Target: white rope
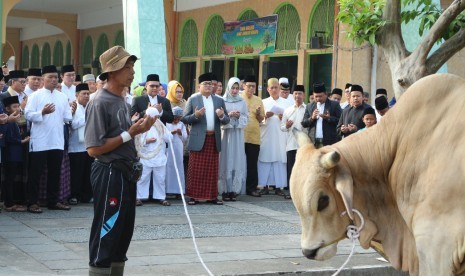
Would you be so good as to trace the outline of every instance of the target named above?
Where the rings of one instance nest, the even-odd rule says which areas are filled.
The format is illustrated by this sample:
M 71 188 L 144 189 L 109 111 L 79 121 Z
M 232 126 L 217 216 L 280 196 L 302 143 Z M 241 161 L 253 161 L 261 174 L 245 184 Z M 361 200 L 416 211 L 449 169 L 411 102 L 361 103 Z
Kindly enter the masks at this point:
M 173 145 L 172 140 L 173 139 L 169 140 L 169 146 L 170 146 L 176 173 L 181 196 L 184 208 L 185 213 L 188 221 L 191 233 L 194 246 L 195 250 L 200 261 L 202 265 L 207 272 L 210 276 L 214 276 L 214 275 L 209 269 L 204 262 L 200 254 L 196 241 L 193 227 L 187 208 L 186 202 L 185 200 L 182 186 L 178 169 L 176 160 Z
M 347 236 L 352 242 L 352 246 L 351 251 L 348 257 L 344 263 L 342 265 L 332 276 L 334 276 L 338 275 L 349 262 L 354 252 L 356 241 L 359 237 L 360 236 L 360 232 L 363 228 L 365 223 L 364 219 L 362 215 L 358 210 L 354 209 L 351 210 L 358 215 L 361 221 L 361 223 L 360 227 L 356 227 L 355 225 L 351 224 L 347 226 Z M 346 210 L 342 214 L 341 212 L 341 217 L 347 214 Z

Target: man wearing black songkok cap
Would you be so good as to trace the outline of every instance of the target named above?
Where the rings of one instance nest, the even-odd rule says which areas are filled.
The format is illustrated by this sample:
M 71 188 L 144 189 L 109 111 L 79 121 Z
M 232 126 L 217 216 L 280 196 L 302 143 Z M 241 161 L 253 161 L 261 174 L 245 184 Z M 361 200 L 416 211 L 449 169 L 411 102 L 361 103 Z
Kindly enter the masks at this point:
M 27 84 L 25 90 L 26 95 L 28 96 L 32 93 L 38 90 L 40 87 L 42 79 L 42 73 L 40 68 L 31 68 L 28 70 L 27 77 Z
M 131 111 L 131 115 L 132 117 L 135 113 L 139 113 L 141 117 L 145 116 L 145 112 L 148 107 L 151 106 L 156 108 L 160 114 L 160 119 L 166 126 L 166 123 L 171 123 L 174 119 L 171 106 L 169 100 L 165 98 L 158 95 L 160 86 L 161 86 L 160 82 L 159 75 L 155 74 L 149 74 L 146 79 L 145 87 L 147 91 L 147 93 L 137 97 L 133 98 L 132 102 Z
M 340 118 L 337 128 L 338 134 L 342 137 L 346 137 L 352 134 L 365 127 L 363 120 L 363 114 L 364 110 L 370 106 L 363 101 L 363 88 L 359 85 L 353 84 L 350 89 L 350 107 L 344 109 Z
M 9 86 L 7 92 L 5 93 L 0 94 L 0 101 L 3 99 L 7 97 L 14 96 L 18 96 L 19 102 L 22 103 L 22 108 L 24 108 L 26 102 L 24 101 L 25 97 L 27 98 L 25 93 L 24 92 L 25 87 L 26 85 L 25 72 L 21 70 L 13 70 L 15 71 L 10 71 L 9 78 L 9 82 L 8 80 Z
M 223 202 L 217 198 L 218 194 L 218 177 L 219 153 L 221 150 L 221 125 L 228 124 L 230 120 L 223 99 L 213 95 L 212 79 L 210 72 L 199 76 L 199 92 L 191 96 L 188 100 L 182 119 L 183 123 L 192 125 L 191 132 L 187 147 L 190 153 L 189 157 L 188 176 L 189 184 L 186 190 L 186 194 L 190 199 L 188 205 L 195 205 L 198 200 L 206 200 L 211 203 L 222 206 Z
M 342 111 L 340 107 L 339 103 L 330 100 L 327 96 L 324 83 L 315 83 L 313 86 L 313 93 L 315 101 L 308 104 L 302 121 L 302 125 L 304 128 L 308 128 L 308 134 L 317 149 L 323 146 L 334 144 L 340 140 L 336 130 L 336 128 Z
M 76 100 L 76 88 L 74 84 L 76 76 L 75 70 L 73 65 L 64 65 L 61 67 L 61 71 L 62 85 L 61 92 L 65 94 L 68 98 L 69 103 L 70 103 Z
M 265 116 L 263 103 L 260 97 L 255 95 L 256 87 L 256 80 L 255 76 L 251 76 L 241 77 L 244 81 L 243 86 L 244 90 L 242 96 L 247 106 L 249 115 L 248 123 L 244 130 L 244 137 L 246 157 L 247 167 L 246 190 L 246 194 L 250 196 L 257 197 L 261 196 L 257 190 L 258 182 L 258 176 L 257 165 L 260 149 L 261 138 L 260 135 L 260 124 L 263 120 Z
M 35 92 L 29 97 L 25 110 L 26 119 L 32 123 L 31 127 L 30 146 L 30 163 L 33 164 L 30 168 L 29 173 L 27 194 L 28 204 L 28 211 L 34 213 L 41 213 L 42 211 L 38 205 L 39 183 L 40 177 L 47 164 L 47 194 L 48 208 L 54 210 L 70 210 L 69 206 L 63 204 L 59 201 L 60 181 L 60 171 L 64 150 L 65 141 L 63 133 L 63 123 L 72 121 L 72 115 L 67 96 L 55 89 L 58 82 L 58 74 L 55 66 L 51 65 L 42 68 L 44 83 L 44 87 Z
M 344 109 L 350 106 L 350 89 L 352 85 L 351 83 L 346 83 L 344 90 L 344 94 L 345 94 L 346 101 L 342 103 L 340 103 L 341 109 Z
M 330 98 L 330 100 L 332 100 L 340 103 L 342 96 L 342 90 L 339 88 L 334 88 L 331 93 Z
M 380 96 L 382 97 L 379 97 L 375 98 L 375 106 L 378 113 L 382 116 L 384 116 L 389 110 L 389 104 L 386 97 Z

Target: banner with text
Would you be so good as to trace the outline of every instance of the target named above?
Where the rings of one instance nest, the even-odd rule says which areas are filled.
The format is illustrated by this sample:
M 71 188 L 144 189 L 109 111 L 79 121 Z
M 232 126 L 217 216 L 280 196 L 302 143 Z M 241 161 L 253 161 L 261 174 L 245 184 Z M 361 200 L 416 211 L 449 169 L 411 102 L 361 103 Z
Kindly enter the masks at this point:
M 272 54 L 275 50 L 275 46 L 277 26 L 278 15 L 272 15 L 264 17 L 249 20 L 224 22 L 222 53 L 226 55 L 249 54 Z

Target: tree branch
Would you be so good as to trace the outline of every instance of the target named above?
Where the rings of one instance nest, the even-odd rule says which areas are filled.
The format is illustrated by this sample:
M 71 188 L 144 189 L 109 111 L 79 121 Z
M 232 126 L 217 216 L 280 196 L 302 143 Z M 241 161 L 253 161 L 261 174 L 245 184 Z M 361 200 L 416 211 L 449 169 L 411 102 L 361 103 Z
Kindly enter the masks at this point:
M 387 0 L 383 14 L 383 19 L 387 22 L 385 26 L 381 28 L 377 36 L 378 45 L 382 47 L 384 52 L 390 53 L 386 56 L 389 62 L 397 63 L 398 62 L 409 55 L 407 50 L 402 36 L 401 27 L 401 0 Z
M 428 74 L 432 74 L 437 72 L 443 64 L 447 62 L 450 58 L 463 48 L 465 47 L 465 28 L 461 28 L 457 33 L 447 40 L 428 58 L 426 62 Z
M 443 12 L 423 39 L 414 51 L 413 54 L 417 56 L 419 60 L 426 60 L 427 57 L 433 46 L 450 24 L 465 8 L 465 0 L 454 0 L 450 6 Z

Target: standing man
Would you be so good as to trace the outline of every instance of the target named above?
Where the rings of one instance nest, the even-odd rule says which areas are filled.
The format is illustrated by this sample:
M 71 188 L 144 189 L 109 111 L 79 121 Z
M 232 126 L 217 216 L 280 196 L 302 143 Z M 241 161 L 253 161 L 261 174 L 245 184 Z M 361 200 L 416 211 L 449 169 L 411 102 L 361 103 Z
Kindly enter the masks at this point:
M 352 85 L 351 83 L 346 83 L 344 92 L 345 94 L 346 101 L 340 104 L 341 109 L 343 110 L 348 107 L 350 106 L 350 89 Z
M 259 185 L 264 187 L 261 193 L 264 195 L 269 194 L 269 190 L 266 186 L 275 186 L 275 194 L 281 196 L 285 195 L 281 188 L 287 187 L 287 167 L 286 146 L 287 134 L 282 132 L 280 127 L 284 110 L 288 104 L 287 100 L 279 96 L 280 93 L 278 79 L 271 77 L 268 81 L 268 85 L 267 89 L 270 96 L 262 101 L 265 109 L 265 119 L 261 126 L 261 141 L 258 165 L 258 169 Z
M 93 74 L 87 74 L 83 76 L 82 81 L 88 85 L 90 94 L 95 93 L 97 91 L 96 80 Z
M 62 88 L 61 92 L 65 94 L 68 98 L 68 102 L 71 103 L 76 100 L 76 88 L 74 84 L 76 76 L 75 70 L 73 65 L 65 65 L 61 67 Z
M 26 87 L 24 91 L 26 95 L 27 96 L 28 96 L 39 89 L 41 84 L 42 78 L 41 68 L 31 68 L 28 70 L 27 77 L 27 83 Z
M 244 138 L 247 167 L 246 190 L 246 194 L 255 197 L 261 197 L 260 193 L 257 191 L 258 181 L 258 173 L 257 168 L 258 158 L 260 151 L 261 138 L 260 137 L 260 122 L 262 122 L 265 116 L 263 102 L 259 97 L 255 96 L 256 82 L 255 76 L 246 76 L 243 84 L 244 90 L 241 96 L 243 97 L 248 109 L 249 118 L 247 126 L 244 129 Z
M 140 113 L 140 117 L 144 117 L 146 109 L 150 106 L 155 107 L 161 115 L 160 114 L 160 119 L 166 126 L 166 123 L 172 123 L 174 117 L 172 111 L 170 102 L 165 98 L 158 95 L 160 86 L 160 82 L 158 74 L 149 74 L 146 79 L 145 87 L 147 91 L 147 94 L 133 98 L 132 103 L 131 112 L 131 116 L 136 113 Z
M 21 70 L 13 70 L 15 71 L 10 71 L 9 76 L 9 80 L 8 82 L 9 86 L 6 92 L 0 94 L 0 101 L 5 98 L 7 97 L 14 96 L 18 96 L 19 102 L 22 103 L 25 98 L 27 98 L 25 93 L 24 92 L 26 85 L 26 79 L 25 72 Z
M 210 72 L 199 76 L 199 92 L 189 98 L 186 107 L 182 121 L 192 126 L 187 146 L 190 153 L 189 157 L 188 174 L 188 184 L 186 193 L 190 198 L 188 205 L 195 205 L 198 200 L 206 200 L 211 203 L 219 205 L 223 204 L 222 200 L 218 200 L 218 177 L 219 153 L 221 150 L 221 132 L 220 125 L 229 123 L 230 119 L 227 113 L 224 101 L 221 97 L 214 96 L 211 76 Z
M 334 88 L 331 93 L 330 98 L 330 100 L 340 103 L 342 98 L 342 90 L 339 88 Z
M 371 106 L 363 102 L 363 88 L 359 85 L 353 84 L 350 89 L 350 107 L 344 109 L 341 116 L 337 126 L 337 130 L 338 134 L 342 137 L 346 137 L 352 134 L 365 127 L 363 120 L 364 109 Z
M 294 129 L 298 130 L 302 130 L 302 122 L 306 110 L 306 106 L 303 102 L 305 94 L 305 89 L 303 85 L 296 85 L 293 93 L 295 102 L 292 106 L 288 107 L 284 112 L 283 117 L 281 121 L 281 131 L 287 132 L 287 142 L 286 146 L 287 164 L 287 180 L 290 185 L 289 179 L 295 162 L 296 153 L 299 146 L 295 137 L 292 131 Z M 284 197 L 287 199 L 291 199 L 291 197 L 287 192 Z M 289 190 L 290 188 L 289 184 L 288 186 Z
M 324 146 L 334 144 L 340 140 L 339 136 L 336 130 L 342 111 L 338 102 L 335 102 L 328 99 L 324 83 L 318 83 L 313 85 L 313 93 L 315 101 L 307 106 L 302 124 L 303 128 L 309 128 L 308 133 L 309 136 L 316 148 L 320 148 Z
M 137 57 L 126 52 L 122 46 L 114 46 L 99 56 L 103 72 L 100 76 L 102 80 L 107 80 L 107 84 L 88 104 L 86 112 L 85 142 L 88 154 L 95 158 L 91 173 L 94 202 L 94 217 L 91 230 L 89 245 L 89 275 L 124 275 L 124 263 L 127 259 L 126 254 L 133 234 L 135 217 L 136 184 L 141 172 L 141 165 L 137 161 L 137 154 L 133 140 L 134 136 L 148 130 L 156 120 L 146 115 L 131 126 L 130 109 L 123 96 L 124 88 L 131 85 L 134 78 L 134 65 Z
M 44 82 L 44 87 L 31 95 L 28 100 L 25 110 L 26 119 L 32 123 L 31 128 L 29 148 L 30 150 L 30 169 L 28 181 L 27 197 L 28 201 L 28 211 L 32 213 L 41 213 L 42 211 L 38 204 L 39 180 L 46 164 L 48 169 L 47 180 L 47 194 L 48 208 L 52 210 L 70 210 L 70 207 L 59 202 L 60 169 L 63 156 L 64 146 L 63 123 L 72 121 L 72 114 L 66 95 L 55 90 L 58 82 L 58 72 L 54 65 L 42 67 L 42 75 Z
M 288 79 L 288 78 L 283 77 L 279 79 L 280 97 L 285 98 L 283 99 L 287 100 L 287 104 L 286 108 L 290 106 L 294 105 L 294 98 L 292 94 L 290 94 L 290 85 Z
M 70 162 L 71 181 L 71 194 L 68 200 L 70 205 L 75 205 L 81 202 L 88 202 L 92 197 L 92 191 L 90 181 L 90 172 L 93 159 L 87 153 L 84 141 L 84 131 L 86 123 L 85 113 L 87 104 L 89 100 L 89 89 L 88 84 L 84 83 L 76 85 L 76 101 L 72 106 L 73 119 L 71 125 L 68 150 L 68 154 Z

